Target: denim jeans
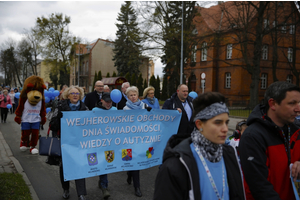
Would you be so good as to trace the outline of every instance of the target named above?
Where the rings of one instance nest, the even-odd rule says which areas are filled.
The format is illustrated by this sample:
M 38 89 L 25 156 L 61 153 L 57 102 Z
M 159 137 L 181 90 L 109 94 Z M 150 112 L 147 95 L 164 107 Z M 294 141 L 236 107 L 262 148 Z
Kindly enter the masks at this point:
M 100 180 L 99 181 L 102 188 L 107 188 L 108 186 L 108 181 L 107 174 L 103 174 L 105 175 L 100 175 L 99 178 Z

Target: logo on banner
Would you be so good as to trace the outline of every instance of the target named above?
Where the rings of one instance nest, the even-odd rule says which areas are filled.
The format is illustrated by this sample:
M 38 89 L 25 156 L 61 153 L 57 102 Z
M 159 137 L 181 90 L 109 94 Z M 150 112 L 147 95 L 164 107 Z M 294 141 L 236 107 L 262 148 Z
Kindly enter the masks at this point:
M 110 150 L 112 151 L 105 151 L 105 157 L 107 162 L 110 163 L 114 160 L 114 150 Z
M 127 161 L 132 160 L 132 149 L 122 149 L 122 159 L 123 161 Z
M 87 153 L 88 162 L 89 166 L 97 165 L 98 164 L 97 153 L 89 153 L 88 155 Z
M 154 151 L 153 147 L 151 147 L 146 151 L 146 155 L 148 159 L 151 158 L 154 153 Z

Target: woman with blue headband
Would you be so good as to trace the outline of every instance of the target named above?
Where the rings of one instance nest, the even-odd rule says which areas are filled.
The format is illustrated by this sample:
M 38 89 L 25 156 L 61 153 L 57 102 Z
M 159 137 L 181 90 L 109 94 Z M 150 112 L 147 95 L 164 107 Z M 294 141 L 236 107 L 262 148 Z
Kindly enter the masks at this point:
M 225 98 L 222 94 L 215 92 L 208 92 L 198 96 L 193 102 L 194 110 L 195 108 L 194 117 L 195 128 L 191 134 L 191 137 L 185 139 L 177 135 L 173 135 L 169 140 L 164 151 L 163 159 L 163 163 L 156 177 L 155 186 L 154 199 L 189 199 L 230 200 L 234 199 L 241 200 L 245 199 L 245 196 L 242 177 L 242 173 L 238 162 L 236 150 L 231 146 L 224 144 L 227 136 L 229 117 L 229 111 L 225 104 Z

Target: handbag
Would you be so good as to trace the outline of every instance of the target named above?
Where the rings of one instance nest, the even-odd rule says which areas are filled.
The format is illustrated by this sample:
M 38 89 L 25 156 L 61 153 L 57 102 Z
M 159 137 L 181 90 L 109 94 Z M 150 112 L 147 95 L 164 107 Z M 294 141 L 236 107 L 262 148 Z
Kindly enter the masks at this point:
M 48 156 L 61 156 L 61 145 L 60 138 L 56 137 L 49 137 L 50 127 L 50 125 L 48 129 L 47 135 L 46 137 L 42 137 L 42 135 L 39 139 L 39 155 Z

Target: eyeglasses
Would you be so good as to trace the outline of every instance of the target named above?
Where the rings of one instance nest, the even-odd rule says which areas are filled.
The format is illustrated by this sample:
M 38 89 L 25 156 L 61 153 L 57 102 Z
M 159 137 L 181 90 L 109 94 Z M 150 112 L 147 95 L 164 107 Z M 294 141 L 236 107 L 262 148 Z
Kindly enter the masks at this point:
M 76 93 L 72 92 L 74 93 L 70 93 L 70 95 L 79 95 L 81 93 Z
M 104 87 L 104 85 L 94 85 L 97 87 Z

